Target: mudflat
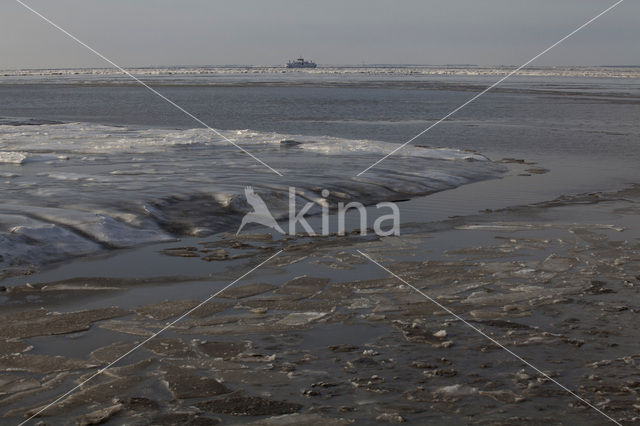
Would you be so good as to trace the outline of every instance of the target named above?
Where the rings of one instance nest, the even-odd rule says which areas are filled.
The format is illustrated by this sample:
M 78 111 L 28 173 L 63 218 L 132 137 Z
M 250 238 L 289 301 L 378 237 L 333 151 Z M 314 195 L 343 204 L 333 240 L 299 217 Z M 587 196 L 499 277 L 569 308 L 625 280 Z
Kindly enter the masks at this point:
M 215 265 L 217 273 L 176 277 L 154 276 L 119 278 L 100 276 L 38 282 L 2 289 L 5 299 L 0 334 L 0 409 L 5 422 L 20 422 L 133 349 L 187 311 L 198 309 L 41 413 L 38 420 L 50 425 L 74 421 L 78 424 L 188 424 L 247 423 L 259 425 L 376 422 L 528 424 L 551 423 L 602 424 L 604 416 L 549 379 L 557 381 L 611 417 L 623 423 L 638 421 L 640 380 L 638 371 L 640 331 L 634 325 L 640 313 L 640 229 L 636 220 L 640 210 L 640 187 L 632 186 L 620 191 L 563 197 L 548 202 L 448 219 L 435 229 L 416 229 L 399 237 L 355 236 L 276 238 L 268 234 L 224 235 L 214 240 L 191 240 L 152 249 L 154 260 L 173 259 L 187 271 Z M 241 281 L 204 305 L 194 294 L 212 294 L 279 249 L 284 251 L 253 276 Z M 130 293 L 144 289 L 148 303 L 132 302 Z M 393 276 L 361 254 L 365 254 L 398 276 Z M 544 373 L 535 370 L 512 354 L 516 354 Z M 124 256 L 142 256 L 137 249 Z M 212 252 L 233 255 L 211 257 Z M 185 295 L 163 299 L 166 294 Z

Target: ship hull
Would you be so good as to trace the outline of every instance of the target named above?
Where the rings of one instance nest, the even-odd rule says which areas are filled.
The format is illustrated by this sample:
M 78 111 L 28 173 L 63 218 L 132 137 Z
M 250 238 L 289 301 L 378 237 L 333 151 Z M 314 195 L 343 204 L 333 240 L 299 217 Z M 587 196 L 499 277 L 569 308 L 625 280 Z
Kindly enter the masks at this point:
M 318 66 L 315 64 L 306 64 L 302 65 L 296 64 L 288 64 L 287 63 L 286 68 L 315 68 Z
M 290 61 L 286 63 L 286 68 L 316 68 L 317 64 L 315 62 L 311 61 L 306 61 L 304 58 L 300 57 L 294 61 Z

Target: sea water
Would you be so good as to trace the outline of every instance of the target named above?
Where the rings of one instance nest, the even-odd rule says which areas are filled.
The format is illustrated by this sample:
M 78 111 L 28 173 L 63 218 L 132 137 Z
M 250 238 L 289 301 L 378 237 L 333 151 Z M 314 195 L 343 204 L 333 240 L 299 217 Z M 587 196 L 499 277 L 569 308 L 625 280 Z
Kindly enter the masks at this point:
M 524 191 L 599 189 L 598 184 L 633 182 L 639 153 L 637 120 L 640 116 L 637 69 L 608 68 L 537 70 L 497 88 L 361 176 L 357 174 L 461 104 L 505 72 L 501 69 L 404 67 L 370 68 L 339 67 L 284 73 L 275 68 L 227 68 L 193 67 L 137 70 L 150 84 L 221 133 L 208 130 L 136 83 L 110 70 L 50 70 L 5 72 L 0 81 L 0 194 L 0 264 L 5 268 L 43 264 L 112 249 L 170 240 L 180 236 L 235 232 L 242 216 L 251 209 L 242 195 L 248 185 L 262 197 L 277 219 L 286 216 L 289 187 L 295 186 L 299 204 L 320 199 L 323 188 L 330 192 L 330 203 L 357 201 L 369 205 L 382 201 L 404 200 L 504 176 L 508 168 L 497 161 L 502 156 L 524 157 L 561 169 L 565 175 L 539 178 L 545 184 L 523 184 Z M 280 176 L 232 144 L 230 140 L 280 172 Z

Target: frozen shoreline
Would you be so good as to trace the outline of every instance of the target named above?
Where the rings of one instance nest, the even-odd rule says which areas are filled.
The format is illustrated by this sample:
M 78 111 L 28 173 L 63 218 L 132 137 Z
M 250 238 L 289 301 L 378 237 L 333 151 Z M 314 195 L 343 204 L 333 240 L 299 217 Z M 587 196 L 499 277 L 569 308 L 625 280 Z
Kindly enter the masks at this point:
M 624 327 L 640 313 L 637 295 L 640 284 L 640 229 L 637 222 L 640 188 L 635 186 L 617 192 L 585 194 L 444 221 L 437 231 L 420 231 L 397 238 L 372 239 L 308 238 L 273 240 L 270 236 L 257 234 L 201 241 L 190 248 L 181 243 L 150 249 L 146 255 L 194 274 L 181 279 L 156 275 L 149 269 L 147 278 L 102 278 L 98 275 L 11 288 L 6 294 L 3 335 L 11 352 L 0 355 L 1 376 L 11 390 L 0 401 L 2 414 L 15 419 L 73 385 L 74 381 L 114 358 L 277 249 L 286 250 L 271 263 L 177 325 L 103 377 L 48 413 L 52 422 L 90 414 L 104 420 L 152 422 L 181 417 L 201 421 L 218 418 L 225 422 L 247 419 L 258 421 L 285 415 L 288 420 L 348 424 L 351 420 L 402 419 L 419 422 L 434 420 L 455 422 L 471 418 L 480 421 L 549 421 L 562 409 L 567 421 L 600 424 L 600 416 L 445 313 L 355 253 L 362 250 L 431 295 L 620 421 L 638 421 L 635 409 L 638 343 L 637 328 Z M 222 251 L 230 254 L 248 253 L 251 257 L 204 262 L 200 259 Z M 195 377 L 208 386 L 189 388 Z M 140 251 L 122 255 L 142 260 Z M 132 404 L 144 400 L 148 409 Z
M 331 192 L 326 201 L 334 211 L 338 203 L 356 201 L 367 205 L 416 197 L 499 176 L 506 169 L 477 153 L 445 148 L 407 147 L 382 166 L 362 177 L 353 176 L 353 161 L 374 161 L 394 148 L 393 144 L 371 140 L 359 140 L 259 132 L 248 130 L 225 131 L 226 136 L 279 170 L 287 177 L 276 176 L 226 141 L 206 129 L 141 129 L 80 123 L 32 124 L 28 122 L 0 125 L 0 188 L 5 198 L 0 210 L 0 265 L 4 270 L 25 268 L 29 270 L 52 263 L 109 249 L 124 248 L 188 236 L 202 236 L 235 230 L 244 214 L 251 210 L 243 195 L 244 186 L 253 186 L 278 220 L 288 214 L 289 187 L 294 186 L 297 204 L 320 200 L 322 188 Z M 317 214 L 321 208 L 315 204 L 309 215 Z M 245 176 L 248 168 L 254 176 Z
M 405 420 L 417 423 L 556 423 L 560 412 L 567 423 L 601 424 L 603 418 L 362 257 L 356 250 L 365 252 L 621 422 L 638 422 L 638 341 L 637 322 L 640 281 L 640 194 L 637 170 L 637 86 L 634 78 L 522 77 L 435 132 L 423 143 L 457 148 L 450 159 L 396 157 L 364 181 L 327 180 L 328 170 L 345 169 L 345 177 L 376 160 L 389 144 L 371 144 L 371 135 L 388 143 L 403 141 L 469 98 L 469 93 L 497 76 L 456 77 L 403 74 L 255 74 L 236 69 L 228 74 L 147 76 L 190 109 L 226 129 L 260 128 L 253 142 L 248 130 L 235 135 L 257 152 L 271 154 L 275 167 L 298 167 L 294 182 L 308 189 L 306 200 L 331 183 L 330 189 L 400 199 L 435 188 L 413 169 L 445 168 L 452 185 L 494 166 L 467 150 L 476 149 L 510 169 L 503 179 L 485 180 L 402 202 L 402 235 L 396 238 L 358 237 L 279 237 L 256 227 L 235 238 L 233 223 L 217 228 L 231 232 L 206 235 L 87 256 L 0 282 L 0 414 L 13 421 L 44 405 L 281 249 L 281 254 L 82 389 L 46 413 L 45 422 L 168 424 L 184 423 L 327 424 Z M 214 150 L 207 136 L 148 99 L 148 92 L 115 75 L 1 76 L 5 115 L 61 120 L 5 120 L 5 125 L 25 124 L 17 134 L 0 176 L 5 188 L 25 200 L 4 212 L 26 239 L 52 236 L 33 224 L 39 219 L 57 222 L 62 230 L 104 241 L 112 228 L 67 211 L 95 211 L 95 200 L 116 200 L 97 212 L 127 222 L 145 210 L 124 211 L 123 188 L 135 202 L 141 193 L 157 195 L 161 205 L 152 213 L 183 229 L 201 230 L 221 223 L 193 223 L 192 210 L 200 214 L 203 198 L 181 198 L 184 188 L 208 190 L 206 201 L 229 204 L 234 197 L 211 196 L 212 167 L 220 164 L 216 185 L 228 190 L 230 182 L 283 192 L 291 180 L 273 181 L 241 152 L 226 151 L 221 162 L 205 157 Z M 283 134 L 306 140 L 306 145 L 278 144 Z M 176 87 L 211 83 L 244 87 Z M 344 150 L 335 140 L 361 141 Z M 417 147 L 411 153 L 439 153 L 434 149 Z M 37 136 L 36 123 L 50 134 Z

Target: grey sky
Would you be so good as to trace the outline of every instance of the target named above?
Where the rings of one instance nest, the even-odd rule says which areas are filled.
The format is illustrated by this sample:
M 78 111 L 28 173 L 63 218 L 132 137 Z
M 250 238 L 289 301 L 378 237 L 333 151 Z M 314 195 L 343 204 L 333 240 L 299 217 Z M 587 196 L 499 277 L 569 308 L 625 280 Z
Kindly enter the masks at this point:
M 501 64 L 520 64 L 612 4 L 613 0 L 343 0 L 235 0 L 231 1 L 189 0 L 25 0 L 28 4 L 123 66 L 139 66 L 185 64 L 246 64 L 265 65 L 280 64 L 297 55 L 304 55 L 321 64 L 401 63 L 442 64 L 448 63 Z M 102 67 L 106 64 L 12 0 L 0 0 L 0 68 Z M 640 0 L 628 0 L 538 61 L 533 65 L 569 65 L 640 64 Z

